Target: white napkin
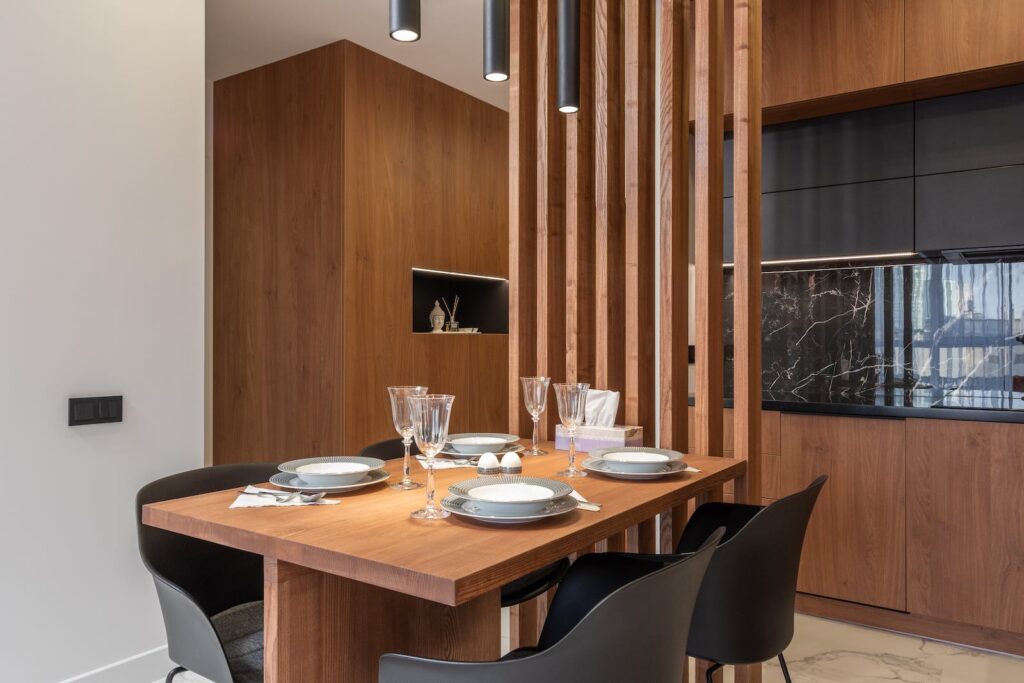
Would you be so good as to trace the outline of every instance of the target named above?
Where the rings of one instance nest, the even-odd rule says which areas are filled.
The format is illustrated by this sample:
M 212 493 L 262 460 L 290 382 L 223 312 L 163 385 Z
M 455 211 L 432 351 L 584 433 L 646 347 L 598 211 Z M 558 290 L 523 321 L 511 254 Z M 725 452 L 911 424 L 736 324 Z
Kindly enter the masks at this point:
M 469 468 L 476 469 L 476 465 L 468 461 L 464 464 L 462 460 L 453 460 L 441 458 L 434 458 L 433 468 L 436 470 L 460 468 Z M 417 456 L 416 459 L 424 469 L 427 469 L 427 459 L 423 456 Z
M 592 389 L 587 392 L 587 397 L 585 413 L 585 424 L 589 426 L 597 426 L 610 427 L 614 426 L 618 408 L 620 396 L 619 392 Z
M 241 493 L 229 507 L 230 509 L 239 508 L 282 507 L 317 505 L 336 505 L 341 502 L 337 500 L 332 500 L 325 497 L 317 501 L 309 503 L 301 501 L 298 497 L 287 502 L 282 502 L 269 496 L 262 495 L 258 495 L 259 489 L 252 486 L 248 486 L 245 493 Z

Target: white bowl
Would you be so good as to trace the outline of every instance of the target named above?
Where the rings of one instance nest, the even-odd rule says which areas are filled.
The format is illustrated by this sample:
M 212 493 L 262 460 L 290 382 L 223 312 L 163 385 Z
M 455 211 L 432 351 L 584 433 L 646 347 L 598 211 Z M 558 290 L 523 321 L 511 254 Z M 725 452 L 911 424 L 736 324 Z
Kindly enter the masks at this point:
M 323 462 L 303 465 L 296 468 L 295 472 L 301 480 L 311 485 L 328 487 L 335 486 L 342 486 L 356 483 L 366 477 L 370 469 L 367 464 L 351 462 Z
M 533 484 L 519 483 L 496 483 L 491 485 L 477 486 L 468 491 L 469 496 L 478 507 L 483 511 L 490 514 L 505 515 L 524 515 L 536 513 L 544 509 L 554 497 L 555 492 L 549 488 Z
M 462 437 L 454 438 L 450 441 L 453 449 L 461 453 L 472 454 L 482 454 L 489 451 L 501 450 L 507 443 L 506 439 L 498 437 L 482 436 L 474 436 L 470 437 Z
M 682 459 L 682 453 L 665 449 L 661 449 L 641 447 L 623 447 L 619 448 L 610 448 L 597 450 L 590 454 L 592 458 L 600 459 L 607 469 L 624 473 L 655 473 L 664 471 L 669 464 Z

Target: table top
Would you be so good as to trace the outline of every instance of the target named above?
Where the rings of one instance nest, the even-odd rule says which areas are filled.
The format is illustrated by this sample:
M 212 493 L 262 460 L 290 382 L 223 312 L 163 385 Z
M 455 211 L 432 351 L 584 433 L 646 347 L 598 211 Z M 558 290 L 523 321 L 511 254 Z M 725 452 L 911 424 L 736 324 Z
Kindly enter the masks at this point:
M 593 475 L 569 481 L 585 498 L 603 505 L 601 512 L 578 510 L 549 520 L 522 525 L 491 526 L 454 516 L 444 520 L 424 521 L 410 519 L 409 513 L 424 506 L 425 490 L 395 491 L 382 484 L 340 496 L 340 505 L 228 509 L 239 492 L 229 490 L 146 505 L 142 514 L 146 524 L 449 605 L 458 605 L 664 511 L 744 473 L 746 462 L 727 458 L 686 456 L 686 462 L 701 471 L 646 481 L 625 481 Z M 524 457 L 524 476 L 552 477 L 567 465 L 567 455 L 547 443 L 548 456 Z M 477 476 L 471 468 L 436 470 L 437 501 L 445 496 L 449 484 Z M 400 459 L 387 462 L 392 484 L 401 475 Z M 413 478 L 425 483 L 426 473 L 419 464 L 413 463 Z

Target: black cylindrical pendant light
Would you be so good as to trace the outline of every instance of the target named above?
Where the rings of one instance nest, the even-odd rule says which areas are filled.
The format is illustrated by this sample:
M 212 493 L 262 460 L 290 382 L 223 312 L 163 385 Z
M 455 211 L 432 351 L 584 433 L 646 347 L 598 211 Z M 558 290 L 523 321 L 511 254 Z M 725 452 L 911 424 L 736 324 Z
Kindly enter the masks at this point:
M 558 0 L 557 11 L 557 79 L 556 90 L 558 110 L 563 113 L 574 113 L 579 110 L 580 94 L 579 63 L 579 0 Z
M 419 40 L 421 23 L 420 0 L 390 0 L 390 35 L 392 39 L 402 42 L 413 42 Z
M 509 0 L 484 0 L 484 17 L 483 36 L 484 40 L 483 57 L 484 78 L 489 81 L 498 82 L 509 80 Z

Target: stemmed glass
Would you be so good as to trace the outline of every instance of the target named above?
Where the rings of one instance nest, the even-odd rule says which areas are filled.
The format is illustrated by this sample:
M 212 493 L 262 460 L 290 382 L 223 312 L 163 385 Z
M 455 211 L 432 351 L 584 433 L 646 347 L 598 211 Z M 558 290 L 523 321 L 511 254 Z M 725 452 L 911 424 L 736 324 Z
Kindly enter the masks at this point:
M 585 421 L 586 399 L 590 384 L 582 383 L 554 384 L 560 419 L 568 434 L 569 448 L 569 465 L 568 469 L 557 473 L 557 475 L 570 478 L 587 476 L 587 472 L 577 468 L 575 464 L 575 431 Z
M 398 490 L 411 490 L 419 488 L 424 485 L 412 480 L 410 474 L 410 449 L 413 439 L 412 417 L 407 398 L 411 396 L 421 396 L 427 394 L 428 388 L 424 386 L 396 386 L 388 388 L 394 427 L 401 437 L 404 446 L 403 479 L 389 487 Z
M 545 412 L 550 378 L 546 377 L 522 377 L 521 381 L 525 406 L 531 416 L 533 424 L 532 448 L 524 451 L 523 455 L 539 456 L 547 453 L 538 447 L 538 431 L 540 416 Z
M 424 508 L 411 513 L 412 518 L 425 520 L 442 519 L 449 516 L 449 512 L 438 507 L 435 502 L 434 459 L 447 442 L 449 422 L 454 395 L 426 394 L 418 396 L 411 396 L 407 398 L 412 414 L 413 433 L 417 446 L 426 458 L 427 473 L 426 504 Z

